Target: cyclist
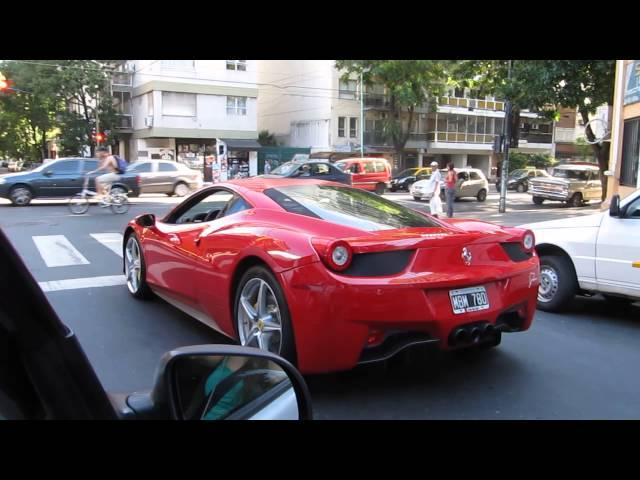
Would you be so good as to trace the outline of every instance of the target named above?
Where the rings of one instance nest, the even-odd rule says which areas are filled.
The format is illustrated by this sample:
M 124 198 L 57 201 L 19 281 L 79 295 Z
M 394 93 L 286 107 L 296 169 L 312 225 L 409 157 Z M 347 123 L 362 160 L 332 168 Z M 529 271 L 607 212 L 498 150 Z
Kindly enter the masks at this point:
M 106 147 L 98 147 L 96 150 L 96 156 L 101 161 L 97 169 L 87 173 L 90 174 L 102 171 L 108 172 L 95 178 L 96 185 L 97 199 L 101 200 L 102 203 L 105 203 L 108 190 L 112 184 L 120 179 L 118 164 L 117 160 L 111 155 Z

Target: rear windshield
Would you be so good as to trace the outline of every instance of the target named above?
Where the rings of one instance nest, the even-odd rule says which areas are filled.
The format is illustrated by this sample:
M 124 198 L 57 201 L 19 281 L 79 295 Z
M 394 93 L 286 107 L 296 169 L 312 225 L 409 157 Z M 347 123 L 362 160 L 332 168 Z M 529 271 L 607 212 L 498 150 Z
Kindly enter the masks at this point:
M 339 186 L 330 186 L 310 184 L 265 189 L 264 194 L 276 202 L 286 211 L 321 219 L 338 224 L 369 231 L 423 227 L 435 227 L 440 226 L 435 221 L 399 204 L 364 190 Z

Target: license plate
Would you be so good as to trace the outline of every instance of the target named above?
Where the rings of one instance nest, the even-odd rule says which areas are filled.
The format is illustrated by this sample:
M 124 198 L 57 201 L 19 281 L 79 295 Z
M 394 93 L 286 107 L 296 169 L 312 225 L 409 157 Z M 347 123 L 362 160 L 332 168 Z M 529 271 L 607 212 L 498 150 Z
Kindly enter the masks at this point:
M 454 314 L 459 314 L 484 310 L 490 307 L 487 293 L 485 287 L 471 287 L 462 289 L 452 290 L 449 293 Z

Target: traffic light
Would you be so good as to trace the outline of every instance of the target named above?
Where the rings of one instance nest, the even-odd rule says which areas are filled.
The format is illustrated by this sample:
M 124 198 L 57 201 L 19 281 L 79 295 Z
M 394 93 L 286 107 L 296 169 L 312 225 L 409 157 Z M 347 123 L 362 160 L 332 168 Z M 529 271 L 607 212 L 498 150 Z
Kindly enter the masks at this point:
M 6 78 L 1 72 L 0 74 L 0 93 L 4 93 L 11 89 L 11 81 L 7 79 Z
M 102 133 L 98 133 L 94 136 L 98 144 L 99 143 L 103 142 L 104 138 L 104 135 Z

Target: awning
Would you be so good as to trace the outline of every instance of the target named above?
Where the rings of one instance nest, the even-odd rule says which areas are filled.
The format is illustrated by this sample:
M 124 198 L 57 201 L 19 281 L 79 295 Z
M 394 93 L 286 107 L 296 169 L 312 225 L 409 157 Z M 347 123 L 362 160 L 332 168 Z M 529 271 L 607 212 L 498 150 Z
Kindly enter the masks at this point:
M 227 145 L 227 150 L 257 150 L 261 148 L 261 146 L 256 140 L 250 139 L 226 139 L 222 138 L 221 140 Z

